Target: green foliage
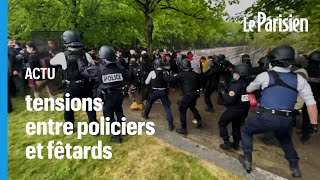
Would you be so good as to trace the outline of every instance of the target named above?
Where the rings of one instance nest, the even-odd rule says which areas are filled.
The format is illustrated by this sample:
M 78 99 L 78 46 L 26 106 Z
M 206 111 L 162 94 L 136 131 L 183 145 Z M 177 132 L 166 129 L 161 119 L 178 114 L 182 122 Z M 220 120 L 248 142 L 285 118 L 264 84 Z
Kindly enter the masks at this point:
M 297 51 L 301 51 L 308 54 L 315 50 L 319 50 L 320 45 L 318 41 L 314 39 L 316 38 L 315 37 L 319 36 L 319 32 L 300 33 L 302 34 L 294 33 L 285 34 L 277 33 L 264 32 L 254 33 L 254 37 L 249 43 L 249 45 L 253 47 L 265 49 L 273 48 L 279 45 L 285 44 L 293 46 Z
M 241 17 L 250 15 L 249 18 L 252 19 L 257 13 L 259 11 L 265 12 L 269 16 L 277 17 L 280 13 L 285 17 L 291 14 L 296 17 L 307 18 L 309 23 L 309 31 L 302 33 L 258 33 L 253 37 L 257 38 L 251 43 L 258 47 L 271 47 L 277 44 L 282 44 L 284 43 L 292 45 L 298 49 L 302 50 L 306 52 L 314 50 L 320 48 L 320 43 L 319 39 L 320 35 L 320 5 L 318 0 L 262 0 L 258 0 L 254 5 L 246 10 Z
M 35 30 L 42 31 L 63 31 L 69 29 L 78 31 L 86 44 L 92 46 L 107 44 L 118 47 L 127 46 L 146 46 L 145 19 L 145 11 L 139 3 L 146 1 L 130 0 L 84 0 L 26 0 L 22 1 L 16 0 L 9 0 L 9 37 L 25 42 L 31 40 L 31 31 Z M 243 35 L 238 33 L 238 25 L 233 23 L 225 23 L 222 18 L 225 14 L 223 11 L 225 7 L 225 1 L 219 0 L 205 1 L 207 0 L 148 0 L 150 8 L 148 14 L 153 19 L 154 27 L 152 36 L 154 46 L 160 48 L 174 46 L 181 48 L 184 47 L 206 47 L 221 44 L 236 44 L 243 43 Z M 231 37 L 226 36 L 227 32 L 232 32 L 233 36 Z

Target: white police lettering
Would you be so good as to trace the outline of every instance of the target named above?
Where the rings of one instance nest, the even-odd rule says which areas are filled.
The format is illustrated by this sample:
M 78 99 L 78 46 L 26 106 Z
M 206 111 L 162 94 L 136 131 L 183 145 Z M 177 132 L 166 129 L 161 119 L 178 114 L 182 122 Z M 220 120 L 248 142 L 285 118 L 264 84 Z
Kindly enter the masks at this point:
M 247 93 L 246 95 L 242 95 L 241 97 L 241 101 L 244 102 L 248 102 L 249 100 L 249 95 Z
M 114 74 L 102 75 L 102 79 L 103 83 L 110 83 L 114 82 L 123 81 L 123 78 L 121 73 L 116 73 Z

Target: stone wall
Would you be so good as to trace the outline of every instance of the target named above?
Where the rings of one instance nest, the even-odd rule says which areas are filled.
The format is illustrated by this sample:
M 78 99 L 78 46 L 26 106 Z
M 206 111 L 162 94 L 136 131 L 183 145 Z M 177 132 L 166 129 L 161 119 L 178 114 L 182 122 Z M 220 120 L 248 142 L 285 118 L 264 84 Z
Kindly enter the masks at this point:
M 244 53 L 248 54 L 250 55 L 253 66 L 256 66 L 259 59 L 265 55 L 263 51 L 259 49 L 256 49 L 245 46 L 237 46 L 233 47 L 220 47 L 208 49 L 204 49 L 190 50 L 193 54 L 199 56 L 203 56 L 207 57 L 214 54 L 224 54 L 227 58 L 228 60 L 234 64 L 239 64 L 240 62 L 240 55 Z M 189 51 L 187 50 L 181 52 L 184 54 L 185 54 Z

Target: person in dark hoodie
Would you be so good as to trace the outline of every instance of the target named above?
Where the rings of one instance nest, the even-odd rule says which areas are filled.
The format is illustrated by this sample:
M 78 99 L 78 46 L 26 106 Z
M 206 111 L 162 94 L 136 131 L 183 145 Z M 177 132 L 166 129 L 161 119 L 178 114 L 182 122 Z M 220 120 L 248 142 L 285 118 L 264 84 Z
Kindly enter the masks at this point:
M 143 83 L 142 78 L 142 68 L 140 64 L 138 64 L 136 59 L 135 58 L 131 58 L 130 60 L 129 69 L 129 79 L 131 80 L 131 84 L 129 90 L 128 89 L 128 94 L 131 100 L 132 100 L 132 104 L 130 105 L 130 109 L 133 110 L 141 110 L 144 108 L 141 98 L 136 98 L 135 93 L 138 89 L 139 92 L 141 92 L 141 83 Z
M 124 67 L 124 68 L 128 70 L 129 68 L 129 66 L 125 59 L 125 57 L 123 55 L 123 50 L 118 50 L 116 54 L 118 63 L 119 64 Z M 127 57 L 127 58 L 128 59 L 130 56 Z
M 13 95 L 15 95 L 15 91 L 17 90 L 19 96 L 24 97 L 26 94 L 26 86 L 23 75 L 23 60 L 16 57 L 17 53 L 15 49 L 14 48 L 16 44 L 15 45 L 15 41 L 11 40 L 8 40 L 8 57 L 11 64 L 13 76 L 12 75 L 12 79 L 10 79 L 11 83 L 13 82 L 14 83 L 9 85 L 12 87 L 15 87 L 13 88 L 12 88 L 14 92 L 13 91 Z
M 28 42 L 26 45 L 27 50 L 29 54 L 29 59 L 28 59 L 30 67 L 30 68 L 32 71 L 36 68 L 43 68 L 43 64 L 41 60 L 41 56 L 40 53 L 38 53 L 37 49 L 34 43 L 32 42 Z M 48 94 L 51 98 L 55 98 L 55 95 L 53 95 L 48 85 L 48 80 L 47 76 L 44 77 L 40 76 L 40 72 L 36 72 L 35 76 L 36 75 L 42 77 L 34 80 L 34 97 L 39 98 L 41 97 L 41 93 L 42 89 L 46 89 L 46 90 Z

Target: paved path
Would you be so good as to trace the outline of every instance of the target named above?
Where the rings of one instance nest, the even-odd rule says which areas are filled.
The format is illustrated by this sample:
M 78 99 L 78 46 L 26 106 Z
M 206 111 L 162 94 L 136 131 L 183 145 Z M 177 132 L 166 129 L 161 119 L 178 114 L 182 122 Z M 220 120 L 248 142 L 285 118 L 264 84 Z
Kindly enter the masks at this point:
M 284 180 L 285 178 L 276 175 L 267 171 L 261 169 L 257 167 L 254 167 L 254 170 L 249 174 L 244 170 L 238 160 L 227 155 L 223 153 L 213 150 L 201 145 L 181 136 L 174 132 L 170 132 L 167 130 L 157 127 L 156 129 L 156 133 L 154 136 L 161 139 L 167 143 L 189 153 L 198 156 L 198 157 L 207 161 L 228 171 L 234 174 L 245 178 L 249 180 Z

